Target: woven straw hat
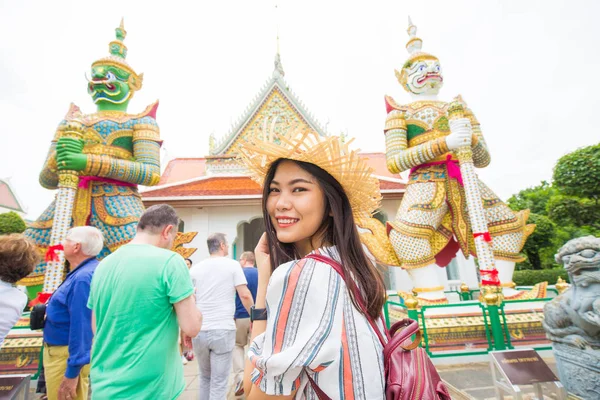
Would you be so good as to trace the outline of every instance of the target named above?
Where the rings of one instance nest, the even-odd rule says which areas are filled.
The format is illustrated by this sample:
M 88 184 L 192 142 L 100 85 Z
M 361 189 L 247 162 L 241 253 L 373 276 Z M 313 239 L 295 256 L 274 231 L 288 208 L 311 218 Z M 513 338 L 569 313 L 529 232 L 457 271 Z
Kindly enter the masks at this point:
M 254 135 L 251 140 L 241 145 L 238 157 L 239 161 L 246 166 L 254 180 L 263 186 L 265 177 L 272 163 L 280 159 L 286 159 L 311 163 L 326 171 L 340 183 L 349 199 L 354 217 L 357 222 L 365 218 L 370 218 L 381 202 L 381 197 L 378 179 L 373 174 L 373 169 L 368 166 L 366 159 L 359 156 L 357 151 L 348 149 L 352 140 L 345 142 L 342 138 L 335 136 L 324 137 L 309 129 L 289 129 L 286 133 L 271 135 L 262 134 Z

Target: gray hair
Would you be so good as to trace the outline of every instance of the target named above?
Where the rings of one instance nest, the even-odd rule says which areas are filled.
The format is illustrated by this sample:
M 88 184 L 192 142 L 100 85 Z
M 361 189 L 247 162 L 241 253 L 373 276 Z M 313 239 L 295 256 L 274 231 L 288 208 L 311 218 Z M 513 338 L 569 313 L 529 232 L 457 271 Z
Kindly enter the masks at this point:
M 225 244 L 227 243 L 226 239 L 226 235 L 222 233 L 214 233 L 210 235 L 209 235 L 207 239 L 207 243 L 208 249 L 210 254 L 214 254 L 216 252 L 220 250 L 221 243 Z
M 149 207 L 142 215 L 138 223 L 137 230 L 140 231 L 148 231 L 153 234 L 158 234 L 165 226 L 170 225 L 174 226 L 176 231 L 179 223 L 179 219 L 175 210 L 173 207 L 167 204 L 160 204 Z
M 70 229 L 67 233 L 66 238 L 73 242 L 81 244 L 81 249 L 84 254 L 91 257 L 97 256 L 102 250 L 104 245 L 102 232 L 97 228 L 90 226 L 78 226 Z

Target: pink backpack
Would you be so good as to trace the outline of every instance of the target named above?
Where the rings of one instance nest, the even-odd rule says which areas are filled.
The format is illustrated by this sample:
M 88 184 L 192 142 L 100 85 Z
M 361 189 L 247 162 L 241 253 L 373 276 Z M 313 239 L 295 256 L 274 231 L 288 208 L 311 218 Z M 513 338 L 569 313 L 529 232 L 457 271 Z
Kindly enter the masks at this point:
M 424 349 L 418 347 L 421 341 L 421 334 L 417 321 L 406 319 L 396 322 L 386 334 L 387 341 L 383 336 L 378 326 L 369 315 L 360 293 L 355 293 L 355 297 L 361 309 L 379 338 L 383 346 L 386 387 L 386 400 L 451 400 L 448 390 L 444 384 Z M 328 264 L 345 280 L 341 265 L 334 260 L 326 256 L 314 254 L 310 254 L 305 258 L 311 258 Z M 317 385 L 308 374 L 309 381 L 319 400 L 331 400 Z M 415 340 L 411 341 L 411 335 L 415 335 Z

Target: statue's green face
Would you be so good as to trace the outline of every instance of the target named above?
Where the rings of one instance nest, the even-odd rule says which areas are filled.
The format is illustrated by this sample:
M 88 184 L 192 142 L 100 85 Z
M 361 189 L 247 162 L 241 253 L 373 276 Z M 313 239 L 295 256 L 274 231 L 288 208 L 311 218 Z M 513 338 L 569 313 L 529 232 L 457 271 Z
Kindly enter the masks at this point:
M 100 65 L 92 67 L 92 76 L 88 84 L 88 92 L 92 97 L 93 101 L 98 105 L 110 103 L 115 104 L 122 104 L 128 101 L 132 93 L 128 81 L 130 74 L 122 69 L 111 66 Z

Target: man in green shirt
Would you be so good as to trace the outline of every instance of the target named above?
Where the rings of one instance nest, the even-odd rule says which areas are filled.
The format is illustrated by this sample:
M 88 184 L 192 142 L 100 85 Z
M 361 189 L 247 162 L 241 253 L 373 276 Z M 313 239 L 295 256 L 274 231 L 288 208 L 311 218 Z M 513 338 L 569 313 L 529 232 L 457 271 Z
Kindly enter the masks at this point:
M 92 398 L 100 400 L 111 399 L 159 399 L 169 400 L 178 398 L 186 387 L 178 345 L 178 325 L 186 336 L 195 337 L 201 329 L 202 316 L 195 306 L 194 290 L 187 266 L 181 256 L 169 250 L 177 233 L 178 219 L 175 209 L 165 204 L 151 207 L 141 216 L 134 239 L 104 259 L 97 268 L 92 281 L 88 307 L 93 310 L 92 324 L 95 330 L 91 359 Z

